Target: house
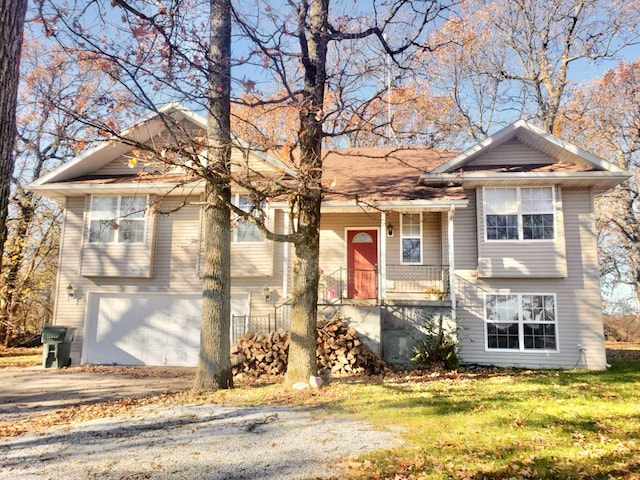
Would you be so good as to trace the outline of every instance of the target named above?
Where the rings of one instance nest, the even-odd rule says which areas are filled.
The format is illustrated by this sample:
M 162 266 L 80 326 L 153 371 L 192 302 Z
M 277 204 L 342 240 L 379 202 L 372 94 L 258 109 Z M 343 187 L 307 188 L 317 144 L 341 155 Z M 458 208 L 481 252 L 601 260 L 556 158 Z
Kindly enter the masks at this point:
M 324 161 L 323 182 L 328 190 L 322 205 L 320 265 L 321 273 L 319 316 L 342 315 L 357 329 L 367 345 L 393 363 L 407 362 L 414 334 L 427 316 L 439 312 L 454 319 L 463 363 L 534 368 L 579 368 L 602 369 L 606 367 L 593 198 L 629 178 L 627 172 L 520 120 L 460 154 L 413 147 L 360 148 L 330 151 Z M 143 365 L 197 365 L 199 340 L 202 240 L 201 207 L 197 204 L 204 186 L 194 178 L 185 184 L 182 170 L 151 172 L 145 161 L 131 162 L 131 147 L 113 140 L 89 150 L 31 184 L 30 189 L 63 202 L 64 216 L 54 315 L 56 324 L 77 328 L 71 354 L 73 363 Z M 287 328 L 293 246 L 265 240 L 249 222 L 239 222 L 232 236 L 232 339 L 249 330 Z M 266 172 L 290 172 L 278 158 L 256 152 L 233 151 L 234 163 Z M 141 142 L 167 141 L 164 123 L 151 114 L 126 133 Z M 287 203 L 275 199 L 266 206 L 266 221 L 278 232 L 290 231 Z M 204 127 L 206 120 L 176 105 L 168 105 L 161 112 L 195 129 Z M 248 197 L 240 190 L 233 193 L 237 206 L 248 208 Z

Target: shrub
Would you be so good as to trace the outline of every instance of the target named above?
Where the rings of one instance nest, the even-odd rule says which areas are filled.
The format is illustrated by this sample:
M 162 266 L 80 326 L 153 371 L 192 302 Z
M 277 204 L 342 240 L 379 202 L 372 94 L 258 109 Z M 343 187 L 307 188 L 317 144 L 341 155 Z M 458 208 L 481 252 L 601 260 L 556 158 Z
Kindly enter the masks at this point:
M 419 367 L 428 367 L 437 365 L 441 365 L 450 370 L 458 369 L 459 361 L 456 351 L 457 344 L 455 322 L 451 319 L 441 314 L 433 314 L 425 317 L 421 324 L 420 329 L 423 334 L 420 338 L 414 338 L 415 342 L 413 349 L 413 356 L 411 360 Z

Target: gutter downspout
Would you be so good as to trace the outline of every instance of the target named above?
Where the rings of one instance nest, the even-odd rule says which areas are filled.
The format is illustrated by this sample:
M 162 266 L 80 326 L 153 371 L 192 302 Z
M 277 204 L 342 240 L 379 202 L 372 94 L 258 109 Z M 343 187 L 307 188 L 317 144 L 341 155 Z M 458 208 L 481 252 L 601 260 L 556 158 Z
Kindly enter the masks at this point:
M 380 250 L 378 270 L 378 299 L 379 303 L 385 303 L 386 297 L 386 251 L 387 247 L 386 234 L 387 229 L 386 222 L 386 212 L 382 210 L 380 217 Z
M 283 270 L 282 291 L 282 295 L 284 299 L 288 298 L 288 284 L 289 262 L 289 249 L 290 247 L 289 242 L 284 242 L 283 249 Z M 290 218 L 287 212 L 283 211 L 284 215 L 284 230 L 285 234 L 290 234 Z

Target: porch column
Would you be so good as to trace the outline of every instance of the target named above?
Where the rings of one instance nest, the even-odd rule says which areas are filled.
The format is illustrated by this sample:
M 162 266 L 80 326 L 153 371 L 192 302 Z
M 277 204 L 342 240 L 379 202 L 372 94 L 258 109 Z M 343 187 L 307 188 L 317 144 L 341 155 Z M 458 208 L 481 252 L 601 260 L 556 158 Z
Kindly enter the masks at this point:
M 456 317 L 456 311 L 455 268 L 454 241 L 454 224 L 455 206 L 451 204 L 448 214 L 448 224 L 447 235 L 448 241 L 449 273 L 449 280 L 450 284 L 449 289 L 449 293 L 452 309 L 452 316 L 454 320 Z
M 386 212 L 382 211 L 380 217 L 380 250 L 378 270 L 378 296 L 380 301 L 383 302 L 386 300 L 386 249 L 386 233 L 387 229 L 386 222 Z
M 283 249 L 283 268 L 282 291 L 282 295 L 284 299 L 288 298 L 288 283 L 289 261 L 289 242 L 284 242 Z M 284 234 L 290 234 L 290 218 L 289 213 L 283 210 L 284 216 Z

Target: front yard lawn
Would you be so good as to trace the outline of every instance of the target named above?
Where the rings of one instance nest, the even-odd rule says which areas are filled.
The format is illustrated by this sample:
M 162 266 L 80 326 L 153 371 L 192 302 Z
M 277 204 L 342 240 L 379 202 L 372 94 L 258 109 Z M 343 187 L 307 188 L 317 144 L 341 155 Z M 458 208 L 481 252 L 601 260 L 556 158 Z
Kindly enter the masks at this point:
M 525 478 L 563 479 L 596 478 L 640 478 L 640 363 L 616 365 L 606 372 L 507 372 L 446 378 L 407 378 L 377 383 L 342 385 L 333 388 L 345 389 L 345 394 L 330 409 L 370 421 L 379 427 L 396 431 L 409 442 L 403 448 L 371 455 L 357 464 L 351 463 L 350 478 L 429 479 L 458 478 L 462 479 Z
M 78 407 L 25 420 L 23 425 L 5 425 L 5 436 L 58 424 L 114 415 L 127 415 L 140 406 L 155 403 L 170 404 L 219 403 L 239 406 L 273 404 L 302 406 L 315 409 L 319 414 L 343 415 L 366 420 L 379 429 L 392 431 L 405 440 L 404 447 L 374 453 L 344 464 L 344 479 L 607 479 L 615 478 L 640 479 L 640 363 L 635 356 L 626 355 L 605 372 L 568 371 L 531 371 L 500 369 L 481 369 L 462 374 L 441 372 L 408 372 L 380 376 L 337 379 L 329 387 L 298 392 L 282 388 L 281 379 L 238 382 L 236 389 L 208 394 L 185 392 Z M 113 367 L 79 367 L 105 369 Z M 126 372 L 128 367 L 116 367 Z

